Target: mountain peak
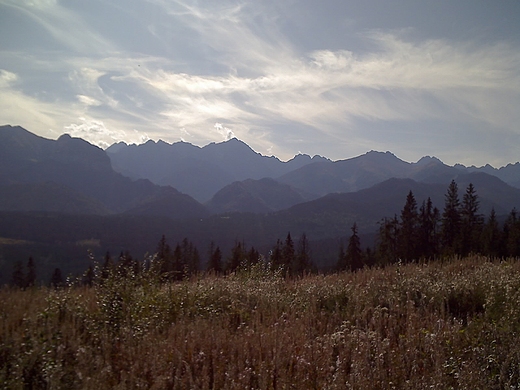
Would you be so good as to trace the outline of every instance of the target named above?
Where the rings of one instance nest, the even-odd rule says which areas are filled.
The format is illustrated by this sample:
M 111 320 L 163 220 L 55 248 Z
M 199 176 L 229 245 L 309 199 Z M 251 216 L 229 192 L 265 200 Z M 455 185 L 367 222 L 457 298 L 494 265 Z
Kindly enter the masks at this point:
M 391 152 L 389 151 L 384 152 L 380 151 L 372 150 L 366 153 L 365 152 L 365 156 L 370 157 L 388 157 L 397 158 L 397 156 Z
M 442 164 L 442 161 L 436 157 L 434 156 L 425 156 L 421 158 L 414 164 L 416 164 L 420 166 L 429 165 L 427 164 L 435 163 Z

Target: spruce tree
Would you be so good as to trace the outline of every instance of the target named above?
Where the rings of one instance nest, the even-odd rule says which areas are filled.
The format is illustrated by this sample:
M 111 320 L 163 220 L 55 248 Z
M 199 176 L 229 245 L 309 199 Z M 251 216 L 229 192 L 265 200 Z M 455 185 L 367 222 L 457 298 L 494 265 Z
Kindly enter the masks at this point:
M 409 191 L 404 208 L 401 212 L 401 218 L 398 239 L 398 256 L 406 263 L 418 258 L 418 237 L 417 233 L 418 229 L 418 219 L 417 204 L 412 191 Z
M 64 287 L 65 284 L 63 278 L 62 273 L 60 268 L 55 268 L 55 269 L 51 277 L 50 284 L 50 286 L 56 289 L 63 287 Z
M 503 252 L 501 246 L 502 237 L 501 233 L 494 208 L 493 208 L 483 229 L 482 236 L 482 244 L 483 254 L 492 257 L 500 257 Z
M 222 258 L 222 254 L 220 249 L 218 245 L 213 251 L 213 248 L 214 244 L 212 241 L 210 248 L 210 257 L 207 268 L 208 270 L 217 274 L 221 274 L 223 271 Z
M 157 246 L 156 253 L 156 258 L 159 264 L 159 272 L 167 278 L 170 278 L 174 268 L 173 264 L 173 260 L 170 247 L 167 242 L 164 234 L 162 236 Z
M 283 263 L 282 244 L 280 240 L 281 239 L 278 239 L 275 246 L 270 252 L 269 260 L 271 264 L 271 267 L 276 270 L 283 267 Z
M 363 268 L 364 264 L 363 259 L 363 253 L 361 247 L 360 239 L 358 235 L 358 230 L 357 225 L 355 222 L 351 228 L 352 234 L 349 241 L 345 255 L 347 267 L 352 271 L 355 271 L 359 269 Z
M 451 255 L 460 253 L 460 227 L 461 223 L 460 208 L 460 203 L 458 195 L 458 187 L 455 181 L 452 179 L 445 196 L 445 205 L 442 216 L 442 224 L 441 231 L 443 250 L 444 254 Z
M 248 265 L 253 265 L 258 263 L 260 259 L 260 253 L 253 247 L 251 247 L 247 254 L 247 261 Z
M 291 272 L 292 267 L 295 262 L 295 250 L 294 243 L 291 236 L 290 232 L 289 232 L 286 237 L 282 251 L 282 260 L 284 271 L 285 273 L 290 272 Z
M 36 271 L 34 261 L 32 256 L 30 256 L 27 265 L 27 272 L 25 280 L 25 287 L 28 288 L 35 286 L 36 282 Z
M 310 246 L 307 237 L 304 232 L 299 239 L 296 252 L 295 263 L 293 267 L 293 274 L 300 275 L 307 271 L 310 271 L 311 267 Z
M 185 264 L 183 262 L 183 258 L 181 246 L 177 243 L 177 244 L 173 252 L 172 259 L 172 279 L 175 280 L 179 281 L 183 279 L 184 275 Z
M 229 258 L 228 263 L 226 268 L 228 272 L 233 272 L 237 270 L 241 265 L 242 262 L 244 258 L 244 253 L 243 246 L 241 242 L 237 241 L 232 249 L 231 253 L 231 257 Z
M 464 195 L 461 210 L 461 231 L 462 235 L 461 240 L 461 254 L 465 256 L 472 252 L 478 252 L 480 249 L 480 239 L 483 223 L 482 215 L 478 213 L 479 207 L 479 203 L 478 196 L 472 183 L 471 182 L 468 186 Z
M 379 231 L 377 239 L 377 246 L 376 255 L 378 262 L 382 265 L 384 265 L 396 262 L 398 258 L 398 253 L 397 248 L 399 232 L 399 222 L 396 215 L 393 219 L 384 218 L 380 223 Z
M 418 244 L 419 248 L 419 256 L 428 259 L 435 257 L 438 253 L 438 237 L 437 226 L 440 218 L 438 209 L 433 207 L 431 199 L 430 197 L 426 202 L 423 202 L 419 212 Z
M 512 257 L 516 257 L 520 256 L 520 220 L 517 214 L 516 208 L 513 208 L 505 222 L 504 227 L 504 236 L 506 255 Z

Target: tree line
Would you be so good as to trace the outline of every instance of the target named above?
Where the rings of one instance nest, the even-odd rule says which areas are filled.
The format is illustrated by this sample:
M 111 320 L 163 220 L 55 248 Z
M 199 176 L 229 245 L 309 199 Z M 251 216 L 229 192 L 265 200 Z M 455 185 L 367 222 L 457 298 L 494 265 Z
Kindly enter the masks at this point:
M 492 209 L 487 219 L 479 211 L 480 202 L 474 184 L 469 184 L 461 200 L 459 196 L 457 183 L 453 180 L 448 187 L 442 214 L 429 197 L 419 207 L 412 191 L 408 193 L 404 206 L 400 213 L 391 218 L 385 217 L 380 221 L 375 248 L 363 251 L 355 223 L 352 228 L 352 232 L 346 252 L 341 248 L 336 268 L 354 270 L 375 264 L 382 265 L 398 262 L 411 262 L 423 259 L 427 260 L 450 256 L 466 256 L 470 254 L 479 254 L 492 257 L 520 257 L 520 219 L 515 208 L 511 211 L 501 228 L 494 209 Z
M 359 236 L 357 224 L 353 224 L 346 249 L 341 242 L 335 270 L 356 270 L 369 266 L 434 259 L 454 255 L 464 256 L 477 253 L 492 257 L 520 257 L 520 217 L 514 208 L 501 227 L 493 208 L 486 220 L 479 210 L 480 202 L 475 188 L 471 182 L 460 200 L 457 183 L 453 180 L 448 187 L 442 214 L 428 197 L 419 208 L 412 190 L 408 193 L 401 213 L 391 218 L 385 217 L 380 221 L 375 246 L 371 248 L 363 247 Z M 154 255 L 140 261 L 133 258 L 129 252 L 123 252 L 115 259 L 107 252 L 103 261 L 96 272 L 93 264 L 87 269 L 80 280 L 81 284 L 92 285 L 96 278 L 102 280 L 115 272 L 121 276 L 140 274 L 143 270 L 156 272 L 163 281 L 180 281 L 203 271 L 219 275 L 234 272 L 238 269 L 262 263 L 273 269 L 281 270 L 283 275 L 291 277 L 318 271 L 311 257 L 311 247 L 304 233 L 295 242 L 289 232 L 284 240 L 279 239 L 266 255 L 240 241 L 236 241 L 229 254 L 225 256 L 219 246 L 211 241 L 204 263 L 197 247 L 186 238 L 170 247 L 164 234 L 159 241 Z M 25 266 L 19 261 L 14 264 L 11 285 L 21 288 L 29 288 L 36 284 L 36 268 L 32 256 Z M 61 270 L 56 268 L 50 278 L 49 285 L 58 288 L 65 284 Z
M 249 247 L 242 241 L 236 241 L 229 254 L 225 257 L 219 246 L 211 241 L 205 264 L 202 264 L 200 252 L 194 244 L 186 238 L 172 247 L 167 243 L 167 239 L 164 234 L 159 241 L 154 254 L 142 260 L 135 259 L 128 251 L 122 252 L 114 259 L 108 251 L 99 265 L 91 265 L 75 283 L 90 286 L 97 282 L 102 282 L 115 274 L 121 277 L 136 276 L 143 272 L 151 272 L 156 274 L 161 281 L 181 281 L 201 272 L 219 275 L 228 274 L 260 263 L 272 269 L 280 270 L 284 276 L 295 276 L 317 271 L 317 267 L 312 262 L 309 241 L 304 233 L 295 243 L 289 231 L 284 241 L 278 239 L 275 245 L 265 257 L 253 246 Z M 37 280 L 35 263 L 31 256 L 24 270 L 24 265 L 19 260 L 14 264 L 11 285 L 23 289 L 29 288 L 36 285 Z M 60 268 L 56 268 L 52 274 L 48 283 L 49 287 L 58 288 L 67 285 Z M 92 254 L 91 256 L 92 263 L 95 263 Z

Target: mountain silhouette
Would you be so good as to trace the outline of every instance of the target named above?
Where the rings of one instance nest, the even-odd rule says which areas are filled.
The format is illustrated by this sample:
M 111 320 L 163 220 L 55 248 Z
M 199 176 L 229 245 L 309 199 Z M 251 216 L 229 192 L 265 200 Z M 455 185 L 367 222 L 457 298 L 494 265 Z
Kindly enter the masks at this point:
M 169 185 L 193 197 L 201 202 L 207 202 L 222 188 L 234 182 L 250 179 L 257 180 L 267 177 L 275 178 L 300 167 L 318 161 L 329 161 L 323 157 L 299 155 L 285 163 L 274 157 L 267 157 L 255 152 L 245 143 L 235 138 L 225 142 L 219 143 L 212 143 L 201 148 L 185 142 L 180 142 L 169 144 L 162 141 L 155 142 L 151 141 L 141 145 L 127 145 L 119 143 L 109 147 L 106 151 L 115 170 L 127 176 L 135 179 L 144 178 L 161 185 Z
M 210 211 L 214 213 L 239 212 L 266 213 L 281 210 L 306 201 L 309 197 L 304 196 L 301 192 L 286 184 L 280 183 L 270 178 L 265 178 L 258 180 L 249 179 L 242 181 L 238 181 L 228 185 L 216 193 L 210 201 L 206 205 Z
M 172 188 L 164 188 L 143 179 L 135 181 L 116 172 L 112 168 L 110 160 L 103 150 L 81 139 L 63 135 L 57 140 L 49 140 L 35 135 L 20 127 L 2 126 L 0 130 L 0 192 L 3 196 L 2 210 L 32 210 L 89 213 L 119 213 L 136 208 L 141 205 L 153 203 L 154 199 L 177 205 L 168 209 L 172 218 L 198 217 L 207 215 L 206 209 L 193 199 Z M 58 198 L 62 198 L 63 206 L 59 208 Z

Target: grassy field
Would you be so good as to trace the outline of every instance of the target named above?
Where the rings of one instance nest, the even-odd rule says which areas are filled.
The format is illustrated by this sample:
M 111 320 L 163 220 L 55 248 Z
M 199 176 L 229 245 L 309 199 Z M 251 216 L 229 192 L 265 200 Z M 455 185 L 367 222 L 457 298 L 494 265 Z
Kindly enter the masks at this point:
M 224 277 L 202 276 L 179 283 L 160 283 L 150 274 L 122 278 L 114 275 L 95 287 L 35 288 L 24 291 L 6 288 L 0 290 L 0 385 L 7 389 L 106 389 L 449 389 L 520 389 L 520 262 L 472 257 L 428 264 L 393 265 L 385 268 L 329 275 L 314 275 L 292 280 L 259 266 Z

